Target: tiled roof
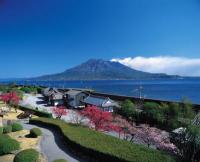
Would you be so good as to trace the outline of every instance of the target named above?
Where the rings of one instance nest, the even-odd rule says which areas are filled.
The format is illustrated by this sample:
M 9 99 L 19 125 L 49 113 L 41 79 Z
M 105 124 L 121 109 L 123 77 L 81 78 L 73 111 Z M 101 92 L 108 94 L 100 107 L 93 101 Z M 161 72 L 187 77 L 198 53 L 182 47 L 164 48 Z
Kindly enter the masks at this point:
M 82 91 L 76 90 L 70 90 L 66 92 L 65 93 L 65 94 L 73 96 L 77 96 L 75 95 L 82 93 Z
M 43 93 L 45 96 L 49 96 L 53 94 L 60 93 L 56 88 L 48 88 L 44 89 Z
M 101 107 L 118 106 L 118 103 L 114 101 L 109 98 L 97 96 L 91 95 L 89 96 L 83 100 L 84 103 L 93 105 Z

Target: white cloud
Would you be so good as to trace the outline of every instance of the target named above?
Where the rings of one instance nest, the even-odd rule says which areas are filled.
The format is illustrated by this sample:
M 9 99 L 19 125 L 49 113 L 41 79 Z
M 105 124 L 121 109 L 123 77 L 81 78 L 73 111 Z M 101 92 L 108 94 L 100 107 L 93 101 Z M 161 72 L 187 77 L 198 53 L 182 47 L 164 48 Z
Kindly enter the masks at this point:
M 200 76 L 200 58 L 195 58 L 175 57 L 168 56 L 148 57 L 142 57 L 138 56 L 133 58 L 129 57 L 120 59 L 121 58 L 113 58 L 111 61 L 119 62 L 134 69 L 135 69 L 147 72 L 156 73 L 164 73 L 173 75 L 190 76 Z

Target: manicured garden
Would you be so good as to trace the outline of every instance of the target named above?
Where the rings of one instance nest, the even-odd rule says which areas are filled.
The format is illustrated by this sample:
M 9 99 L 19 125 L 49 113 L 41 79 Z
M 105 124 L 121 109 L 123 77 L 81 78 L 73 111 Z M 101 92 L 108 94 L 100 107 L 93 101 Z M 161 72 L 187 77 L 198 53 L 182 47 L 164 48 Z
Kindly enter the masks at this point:
M 38 137 L 42 135 L 40 131 L 41 130 L 36 130 L 41 134 L 36 134 L 38 135 L 33 137 L 35 138 L 30 138 L 31 134 L 31 130 L 30 132 L 27 130 L 23 130 L 23 128 L 21 124 L 17 123 L 12 123 L 12 124 L 2 127 L 1 130 L 4 130 L 0 132 L 0 161 L 11 162 L 35 162 L 40 159 L 41 162 L 45 162 L 43 158 L 36 149 L 40 139 L 41 138 Z
M 117 138 L 98 132 L 82 126 L 69 124 L 57 119 L 39 118 L 35 118 L 37 119 L 33 119 L 29 122 L 36 124 L 41 124 L 45 126 L 56 128 L 59 131 L 61 131 L 66 143 L 76 150 L 96 158 L 97 159 L 101 160 L 106 159 L 110 161 L 122 161 L 143 162 L 147 162 L 145 161 L 154 162 L 158 162 L 163 161 L 161 162 L 176 161 L 171 156 L 157 150 L 150 149 L 141 145 L 133 144 L 129 142 L 117 139 Z

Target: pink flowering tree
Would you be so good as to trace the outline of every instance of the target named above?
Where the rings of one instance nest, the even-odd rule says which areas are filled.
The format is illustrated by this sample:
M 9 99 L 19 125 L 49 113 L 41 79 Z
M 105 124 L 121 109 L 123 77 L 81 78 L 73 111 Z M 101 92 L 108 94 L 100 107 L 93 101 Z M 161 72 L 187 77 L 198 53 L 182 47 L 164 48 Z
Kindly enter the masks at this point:
M 102 111 L 101 109 L 96 107 L 97 106 L 89 106 L 85 108 L 80 112 L 80 116 L 81 115 L 89 119 L 89 122 L 92 127 L 97 131 L 107 131 L 111 129 L 115 129 L 113 125 L 112 127 L 112 122 L 113 118 L 111 113 L 109 112 Z
M 53 107 L 52 110 L 53 114 L 57 117 L 55 118 L 61 119 L 62 116 L 66 116 L 68 113 L 68 112 L 64 106 L 61 106 L 57 107 Z
M 124 138 L 127 137 L 128 134 L 130 134 L 130 130 L 132 127 L 132 126 L 127 120 L 123 118 L 119 115 L 118 115 L 114 117 L 113 121 L 114 125 L 116 125 L 119 127 L 116 127 L 116 132 L 120 133 L 119 134 L 119 139 L 122 133 L 123 133 Z
M 134 138 L 150 147 L 151 145 L 156 147 L 157 149 L 170 152 L 172 153 L 176 153 L 177 151 L 177 149 L 175 145 L 171 143 L 170 142 L 168 135 L 166 135 L 166 132 L 160 130 L 154 127 L 149 127 L 148 125 L 142 124 L 144 125 L 139 125 L 141 126 L 137 128 L 133 128 L 131 131 L 133 135 L 134 133 Z
M 15 106 L 16 109 L 16 106 L 18 106 L 20 99 L 20 98 L 17 94 L 16 92 L 8 92 L 10 93 L 6 93 L 2 94 L 0 99 L 7 105 L 10 106 Z

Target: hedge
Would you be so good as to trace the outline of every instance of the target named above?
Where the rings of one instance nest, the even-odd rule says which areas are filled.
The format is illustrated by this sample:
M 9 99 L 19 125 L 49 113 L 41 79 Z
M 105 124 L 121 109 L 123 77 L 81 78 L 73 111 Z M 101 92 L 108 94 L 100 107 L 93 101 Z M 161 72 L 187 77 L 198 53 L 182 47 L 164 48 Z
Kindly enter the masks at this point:
M 42 135 L 42 131 L 38 128 L 32 128 L 30 131 L 30 135 L 29 136 L 33 138 L 37 138 L 37 137 Z
M 0 127 L 0 136 L 3 132 L 3 127 Z
M 0 135 L 0 155 L 3 155 L 11 153 L 13 151 L 15 151 L 19 149 L 20 147 L 20 146 L 19 142 L 13 139 L 12 139 L 7 135 Z
M 26 149 L 28 150 L 24 150 L 18 153 L 15 157 L 13 162 L 36 162 L 39 158 L 39 154 L 36 150 L 32 149 Z
M 63 159 L 58 159 L 56 160 L 52 161 L 54 162 L 67 162 L 67 160 Z
M 12 126 L 12 132 L 14 132 L 18 131 L 23 130 L 23 126 L 21 124 L 17 123 L 14 123 L 10 126 Z
M 3 133 L 5 134 L 13 132 L 12 131 L 12 126 L 10 125 L 6 126 L 3 127 Z
M 52 114 L 50 113 L 45 112 L 30 108 L 29 108 L 22 106 L 17 107 L 23 111 L 30 111 L 34 112 L 34 115 L 36 115 L 40 117 L 52 118 Z
M 126 162 L 124 161 L 137 162 L 170 162 L 175 161 L 174 158 L 160 151 L 151 149 L 141 145 L 131 143 L 127 141 L 121 140 L 117 138 L 98 132 L 85 127 L 80 126 L 66 123 L 60 120 L 56 119 L 40 118 L 32 119 L 31 118 L 30 123 L 38 125 L 46 126 L 48 128 L 50 127 L 59 131 L 63 137 L 63 142 L 78 152 L 85 154 L 93 158 L 97 161 Z

